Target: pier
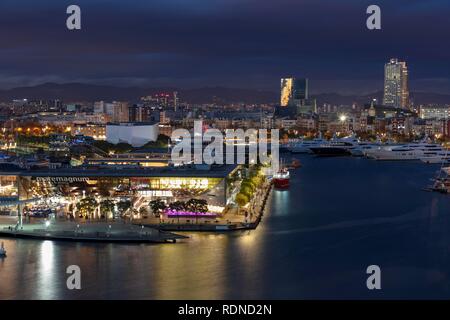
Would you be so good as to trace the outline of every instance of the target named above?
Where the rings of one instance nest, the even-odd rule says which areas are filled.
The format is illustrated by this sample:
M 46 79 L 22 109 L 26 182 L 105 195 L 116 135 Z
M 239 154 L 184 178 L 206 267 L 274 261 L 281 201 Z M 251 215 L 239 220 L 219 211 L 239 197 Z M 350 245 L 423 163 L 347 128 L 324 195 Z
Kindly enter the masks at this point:
M 101 222 L 87 223 L 56 222 L 48 225 L 42 224 L 25 224 L 19 228 L 18 225 L 0 225 L 0 236 L 4 237 L 23 238 L 45 240 L 92 242 L 154 243 L 174 243 L 180 240 L 188 238 L 188 237 L 145 226 L 138 226 L 130 224 L 118 223 L 105 223 Z
M 235 221 L 227 219 L 227 215 L 219 220 L 211 221 L 204 221 L 199 223 L 194 219 L 185 219 L 184 221 L 172 220 L 166 220 L 159 223 L 140 223 L 135 225 L 143 225 L 163 231 L 185 231 L 197 232 L 201 231 L 208 232 L 223 232 L 255 229 L 261 221 L 265 211 L 268 199 L 271 193 L 273 186 L 268 180 L 261 188 L 259 188 L 250 202 L 247 209 L 249 214 L 249 218 L 248 221 Z M 240 215 L 240 220 L 243 220 Z

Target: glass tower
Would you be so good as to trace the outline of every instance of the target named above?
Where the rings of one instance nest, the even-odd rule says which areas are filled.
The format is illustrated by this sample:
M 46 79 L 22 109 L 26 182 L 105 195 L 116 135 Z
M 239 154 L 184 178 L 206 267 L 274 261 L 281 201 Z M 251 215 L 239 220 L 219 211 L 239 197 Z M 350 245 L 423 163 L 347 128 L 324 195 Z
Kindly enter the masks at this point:
M 281 85 L 280 106 L 297 106 L 301 105 L 304 101 L 308 99 L 308 79 L 304 78 L 281 78 Z
M 391 106 L 403 108 L 407 108 L 409 103 L 408 78 L 408 71 L 407 67 L 406 62 L 398 61 L 398 59 L 392 58 L 385 66 L 384 93 L 383 104 L 387 106 Z

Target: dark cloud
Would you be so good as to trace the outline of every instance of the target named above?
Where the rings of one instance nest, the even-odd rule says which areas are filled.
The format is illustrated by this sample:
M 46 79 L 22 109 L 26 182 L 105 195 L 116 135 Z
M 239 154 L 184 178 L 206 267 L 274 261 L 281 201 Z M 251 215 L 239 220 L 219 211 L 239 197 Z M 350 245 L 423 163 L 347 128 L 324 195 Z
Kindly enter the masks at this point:
M 279 77 L 290 74 L 310 77 L 313 91 L 367 92 L 381 89 L 384 61 L 394 56 L 408 60 L 413 90 L 449 92 L 450 66 L 450 3 L 445 0 L 382 0 L 378 2 L 382 9 L 382 31 L 370 31 L 365 28 L 366 9 L 373 1 L 349 0 L 156 0 L 149 1 L 85 0 L 76 1 L 82 9 L 83 30 L 72 32 L 65 29 L 66 7 L 74 1 L 1 0 L 0 9 L 0 86 L 13 86 L 21 84 L 32 84 L 49 79 L 60 82 L 73 81 L 100 83 L 151 85 L 166 85 L 190 87 L 210 85 L 221 85 L 273 89 L 277 89 Z

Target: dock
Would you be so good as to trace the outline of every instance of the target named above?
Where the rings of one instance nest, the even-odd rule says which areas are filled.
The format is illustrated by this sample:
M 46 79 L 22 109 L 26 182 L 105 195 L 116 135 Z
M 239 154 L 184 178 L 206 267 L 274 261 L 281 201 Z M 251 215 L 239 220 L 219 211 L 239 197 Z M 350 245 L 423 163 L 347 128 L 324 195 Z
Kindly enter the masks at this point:
M 30 239 L 66 241 L 91 242 L 100 242 L 107 243 L 111 242 L 118 243 L 174 243 L 180 240 L 188 238 L 187 236 L 177 234 L 145 226 L 138 226 L 130 224 L 120 223 L 106 223 L 102 222 L 86 223 L 57 222 L 48 226 L 40 224 L 24 224 L 20 229 L 13 225 L 0 225 L 0 237 L 6 237 Z
M 273 184 L 268 184 L 264 189 L 261 201 L 255 203 L 252 209 L 254 213 L 254 220 L 247 222 L 235 222 L 231 221 L 227 223 L 222 221 L 217 223 L 213 221 L 206 223 L 196 223 L 194 219 L 188 223 L 167 222 L 163 223 L 143 224 L 147 227 L 149 227 L 163 231 L 180 232 L 224 232 L 248 230 L 256 229 L 261 221 L 265 211 L 267 202 L 273 188 Z

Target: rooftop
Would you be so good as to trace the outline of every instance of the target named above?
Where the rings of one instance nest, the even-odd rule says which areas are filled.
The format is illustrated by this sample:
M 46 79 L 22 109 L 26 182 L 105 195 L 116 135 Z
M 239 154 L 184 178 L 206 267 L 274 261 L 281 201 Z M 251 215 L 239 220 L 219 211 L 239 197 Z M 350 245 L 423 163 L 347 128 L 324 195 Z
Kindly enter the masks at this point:
M 223 178 L 229 175 L 238 165 L 227 165 L 206 167 L 201 165 L 202 166 L 182 167 L 177 167 L 147 168 L 143 167 L 135 168 L 108 168 L 96 166 L 49 169 L 40 169 L 30 170 L 14 168 L 0 167 L 0 175 L 13 175 L 33 177 L 198 177 L 219 178 Z

